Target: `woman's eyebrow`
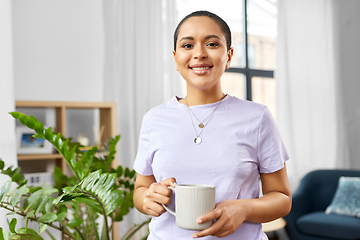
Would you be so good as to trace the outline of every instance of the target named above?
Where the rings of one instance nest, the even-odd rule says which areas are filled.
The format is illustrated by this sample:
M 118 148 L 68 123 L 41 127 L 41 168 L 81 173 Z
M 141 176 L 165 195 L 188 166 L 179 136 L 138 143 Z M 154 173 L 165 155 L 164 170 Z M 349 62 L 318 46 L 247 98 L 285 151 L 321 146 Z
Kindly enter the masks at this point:
M 179 41 L 180 42 L 184 40 L 194 40 L 194 38 L 190 36 L 184 36 L 186 37 L 182 37 Z
M 205 39 L 216 38 L 220 40 L 222 39 L 218 36 L 216 35 L 207 35 L 205 38 Z
M 219 36 L 215 35 L 207 35 L 206 34 L 205 39 L 215 38 L 221 40 L 221 38 Z M 193 40 L 195 39 L 191 36 L 184 36 L 186 37 L 182 37 L 179 41 L 180 42 L 184 40 Z

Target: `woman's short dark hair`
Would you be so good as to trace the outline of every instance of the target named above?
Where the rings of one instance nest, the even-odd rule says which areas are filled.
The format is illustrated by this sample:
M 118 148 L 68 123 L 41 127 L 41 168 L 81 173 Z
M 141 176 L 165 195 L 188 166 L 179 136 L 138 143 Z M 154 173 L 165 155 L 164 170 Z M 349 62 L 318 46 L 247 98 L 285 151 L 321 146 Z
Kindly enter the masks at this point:
M 188 19 L 192 17 L 206 16 L 209 17 L 215 21 L 220 27 L 225 37 L 227 48 L 227 50 L 230 50 L 231 46 L 231 32 L 229 27 L 225 21 L 217 15 L 208 11 L 196 11 L 184 17 L 178 25 L 175 30 L 174 35 L 174 51 L 176 51 L 176 47 L 179 31 L 182 24 Z

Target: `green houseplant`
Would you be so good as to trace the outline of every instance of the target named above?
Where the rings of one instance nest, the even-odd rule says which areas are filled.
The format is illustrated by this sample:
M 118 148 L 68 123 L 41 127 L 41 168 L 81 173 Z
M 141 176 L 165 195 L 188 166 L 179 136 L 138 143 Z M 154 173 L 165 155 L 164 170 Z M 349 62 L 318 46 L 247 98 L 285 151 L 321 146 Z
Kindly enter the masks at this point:
M 16 225 L 17 221 L 15 217 L 9 222 L 9 232 L 0 227 L 0 240 L 14 239 L 41 240 L 40 234 L 46 231 L 53 240 L 54 238 L 47 229 L 50 227 L 59 230 L 65 239 L 98 240 L 109 240 L 113 223 L 122 220 L 133 206 L 132 199 L 134 188 L 135 171 L 119 166 L 116 170 L 110 166 L 116 152 L 115 148 L 120 136 L 109 139 L 102 148 L 107 154 L 97 156 L 98 148 L 94 147 L 86 152 L 79 151 L 80 143 L 71 142 L 71 138 L 65 138 L 59 133 L 54 133 L 50 127 L 46 129 L 35 117 L 16 112 L 10 112 L 12 116 L 28 127 L 36 132 L 35 137 L 49 141 L 65 160 L 72 172 L 72 177 L 64 175 L 60 168 L 55 168 L 54 174 L 55 186 L 47 186 L 35 187 L 27 186 L 27 182 L 21 172 L 20 168 L 5 167 L 4 163 L 0 158 L 0 169 L 2 174 L 8 175 L 11 179 L 0 188 L 0 207 L 10 210 L 10 214 L 22 215 L 26 221 L 26 227 L 17 229 Z M 136 225 L 126 233 L 123 239 L 127 239 L 149 221 L 145 221 L 141 224 Z M 39 223 L 39 229 L 28 228 L 29 221 L 35 221 Z M 103 224 L 99 224 L 99 219 L 103 220 Z

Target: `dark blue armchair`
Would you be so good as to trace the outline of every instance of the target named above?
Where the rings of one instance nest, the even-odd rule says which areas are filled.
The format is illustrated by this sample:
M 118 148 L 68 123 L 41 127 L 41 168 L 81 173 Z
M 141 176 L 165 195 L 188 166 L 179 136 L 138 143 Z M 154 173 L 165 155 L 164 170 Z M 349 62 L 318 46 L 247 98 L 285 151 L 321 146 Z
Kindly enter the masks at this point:
M 317 170 L 307 174 L 301 181 L 299 187 L 293 195 L 293 203 L 291 212 L 286 216 L 284 217 L 287 222 L 286 230 L 291 240 L 333 240 L 335 239 L 360 240 L 360 218 L 346 216 L 334 214 L 325 214 L 325 210 L 330 204 L 335 194 L 340 176 L 356 177 L 360 177 L 360 171 L 348 170 Z

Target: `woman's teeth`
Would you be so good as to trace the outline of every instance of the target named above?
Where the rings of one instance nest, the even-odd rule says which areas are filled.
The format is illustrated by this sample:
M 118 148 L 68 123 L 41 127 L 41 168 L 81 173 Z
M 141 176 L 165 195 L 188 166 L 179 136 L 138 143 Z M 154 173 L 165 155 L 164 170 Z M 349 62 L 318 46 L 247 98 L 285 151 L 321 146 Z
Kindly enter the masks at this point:
M 191 68 L 194 70 L 201 70 L 210 69 L 210 67 L 201 67 L 197 68 Z

